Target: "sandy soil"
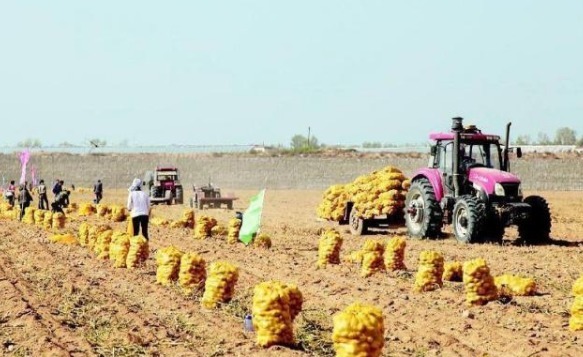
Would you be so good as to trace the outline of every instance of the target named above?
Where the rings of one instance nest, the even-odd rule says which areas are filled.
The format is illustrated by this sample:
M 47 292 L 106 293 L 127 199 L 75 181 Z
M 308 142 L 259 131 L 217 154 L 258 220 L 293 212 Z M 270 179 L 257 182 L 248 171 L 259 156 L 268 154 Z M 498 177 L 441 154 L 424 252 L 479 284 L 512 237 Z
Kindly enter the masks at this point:
M 503 245 L 460 245 L 452 238 L 436 241 L 409 240 L 406 255 L 407 272 L 378 274 L 366 279 L 359 276 L 359 267 L 344 263 L 324 269 L 316 269 L 318 234 L 321 228 L 336 225 L 316 220 L 315 211 L 321 191 L 267 191 L 262 231 L 272 236 L 273 247 L 269 250 L 227 244 L 223 238 L 193 240 L 192 230 L 151 227 L 151 256 L 145 267 L 136 270 L 114 269 L 109 261 L 98 260 L 86 248 L 49 243 L 47 239 L 51 233 L 37 227 L 6 220 L 0 222 L 0 355 L 113 356 L 157 355 L 168 356 L 264 356 L 334 355 L 331 344 L 331 315 L 356 300 L 372 303 L 383 309 L 385 320 L 385 356 L 583 356 L 583 334 L 568 332 L 571 284 L 583 271 L 583 192 L 538 192 L 549 200 L 553 214 L 553 244 L 531 247 L 516 244 L 514 231 L 509 229 Z M 434 249 L 443 253 L 447 260 L 465 260 L 483 256 L 488 262 L 493 274 L 512 273 L 535 277 L 540 295 L 532 297 L 519 297 L 506 304 L 495 302 L 482 307 L 465 307 L 462 283 L 447 283 L 438 291 L 420 294 L 411 291 L 419 252 L 426 249 Z M 234 300 L 215 311 L 206 311 L 199 306 L 200 293 L 185 298 L 177 289 L 155 285 L 155 251 L 171 244 L 183 250 L 200 252 L 207 261 L 225 260 L 240 266 L 241 272 Z M 304 309 L 295 323 L 298 346 L 295 350 L 278 346 L 264 351 L 255 346 L 253 334 L 243 331 L 243 316 L 250 310 L 251 290 L 258 282 L 272 279 L 298 284 L 304 296 Z M 363 238 L 350 236 L 345 227 L 339 227 L 344 239 L 342 256 L 362 246 Z M 154 215 L 177 219 L 186 206 L 155 206 Z M 102 217 L 84 218 L 71 214 L 65 230 L 76 231 L 81 221 L 107 223 Z M 235 211 L 216 209 L 203 211 L 225 225 Z M 385 241 L 391 235 L 404 233 L 404 229 L 398 227 L 373 233 L 369 238 Z M 235 210 L 243 210 L 254 191 L 237 191 Z M 105 203 L 124 203 L 126 191 L 105 192 Z M 75 192 L 72 201 L 85 202 L 92 198 L 90 194 Z M 123 229 L 123 224 L 108 222 L 114 227 Z

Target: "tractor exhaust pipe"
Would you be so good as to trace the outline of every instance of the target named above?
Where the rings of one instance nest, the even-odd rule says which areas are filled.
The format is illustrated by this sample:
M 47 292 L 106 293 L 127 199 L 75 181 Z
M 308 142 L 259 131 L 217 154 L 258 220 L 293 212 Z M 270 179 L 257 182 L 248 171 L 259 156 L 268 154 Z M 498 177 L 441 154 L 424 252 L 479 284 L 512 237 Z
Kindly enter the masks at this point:
M 459 167 L 460 161 L 460 134 L 463 129 L 463 118 L 459 117 L 453 117 L 452 120 L 452 128 L 451 128 L 454 133 L 453 148 L 453 171 L 452 175 L 453 179 L 454 193 L 455 197 L 459 197 L 460 193 Z
M 504 164 L 503 170 L 506 171 L 510 171 L 509 162 L 510 141 L 510 128 L 512 123 L 508 122 L 506 126 L 505 141 L 505 145 L 503 153 L 503 166 Z

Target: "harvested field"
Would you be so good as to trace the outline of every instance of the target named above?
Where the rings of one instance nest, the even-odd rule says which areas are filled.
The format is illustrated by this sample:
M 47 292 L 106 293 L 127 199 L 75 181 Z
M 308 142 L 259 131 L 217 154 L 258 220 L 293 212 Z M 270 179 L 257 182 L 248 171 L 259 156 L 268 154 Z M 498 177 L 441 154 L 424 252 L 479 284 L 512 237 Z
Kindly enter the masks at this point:
M 191 228 L 151 227 L 150 257 L 143 268 L 131 270 L 113 268 L 110 261 L 97 259 L 87 248 L 49 243 L 49 232 L 37 227 L 3 219 L 0 223 L 0 346 L 3 355 L 124 356 L 149 355 L 174 356 L 272 356 L 333 355 L 331 341 L 332 315 L 355 301 L 370 303 L 381 308 L 385 319 L 385 356 L 536 356 L 583 356 L 583 334 L 568 331 L 571 285 L 583 272 L 583 192 L 533 192 L 548 198 L 553 216 L 552 244 L 529 247 L 517 245 L 514 231 L 509 230 L 503 245 L 460 245 L 452 238 L 436 241 L 408 240 L 405 256 L 406 272 L 376 274 L 369 278 L 361 278 L 358 267 L 344 262 L 321 269 L 316 267 L 319 232 L 324 227 L 338 227 L 331 223 L 318 221 L 314 212 L 323 191 L 293 190 L 267 190 L 262 231 L 272 236 L 273 246 L 270 250 L 227 244 L 225 237 L 195 240 Z M 447 261 L 463 261 L 479 257 L 486 259 L 494 276 L 507 273 L 524 275 L 536 279 L 539 295 L 530 297 L 517 297 L 506 303 L 496 301 L 482 307 L 466 307 L 462 283 L 446 282 L 441 290 L 415 294 L 412 289 L 419 253 L 426 248 L 441 252 Z M 185 298 L 178 287 L 165 287 L 156 284 L 155 250 L 173 245 L 184 251 L 196 251 L 208 262 L 223 260 L 238 265 L 240 273 L 233 300 L 218 310 L 208 311 L 200 307 L 201 292 Z M 268 279 L 297 284 L 304 297 L 303 310 L 295 321 L 296 348 L 273 347 L 265 351 L 255 346 L 254 335 L 243 330 L 243 317 L 250 311 L 252 286 Z M 365 239 L 350 236 L 343 226 L 340 231 L 344 239 L 341 257 L 359 249 Z M 186 206 L 160 206 L 153 208 L 154 216 L 177 220 Z M 80 222 L 105 223 L 104 218 L 71 214 L 65 230 L 77 231 Z M 249 199 L 256 191 L 227 190 L 242 198 L 235 202 L 235 210 L 244 210 Z M 126 190 L 105 191 L 104 203 L 124 203 Z M 404 228 L 393 228 L 386 231 L 376 231 L 370 238 L 384 242 L 393 234 L 404 234 Z M 225 227 L 235 211 L 207 210 Z M 72 202 L 89 202 L 91 194 L 74 192 Z M 125 229 L 124 223 L 108 223 L 117 229 Z

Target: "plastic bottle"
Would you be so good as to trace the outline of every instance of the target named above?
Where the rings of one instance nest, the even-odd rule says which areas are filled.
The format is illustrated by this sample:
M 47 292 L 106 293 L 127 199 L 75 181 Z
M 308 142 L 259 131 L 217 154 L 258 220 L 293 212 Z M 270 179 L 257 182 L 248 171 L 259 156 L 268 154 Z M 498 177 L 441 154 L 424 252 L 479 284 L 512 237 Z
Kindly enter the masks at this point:
M 252 322 L 252 316 L 251 314 L 247 314 L 244 319 L 244 330 L 247 332 L 253 332 L 254 330 Z

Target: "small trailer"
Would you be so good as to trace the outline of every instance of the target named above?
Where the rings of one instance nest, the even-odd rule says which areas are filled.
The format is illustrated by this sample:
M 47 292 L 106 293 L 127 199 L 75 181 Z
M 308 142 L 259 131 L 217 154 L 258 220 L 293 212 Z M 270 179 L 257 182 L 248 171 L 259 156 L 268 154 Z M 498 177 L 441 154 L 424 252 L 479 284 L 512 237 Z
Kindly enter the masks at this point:
M 211 184 L 207 185 L 208 186 L 197 187 L 193 185 L 193 189 L 194 193 L 190 200 L 190 207 L 199 209 L 210 208 L 220 208 L 224 205 L 228 209 L 233 209 L 233 202 L 239 198 L 230 193 L 224 196 L 221 195 L 220 187 L 215 187 Z

